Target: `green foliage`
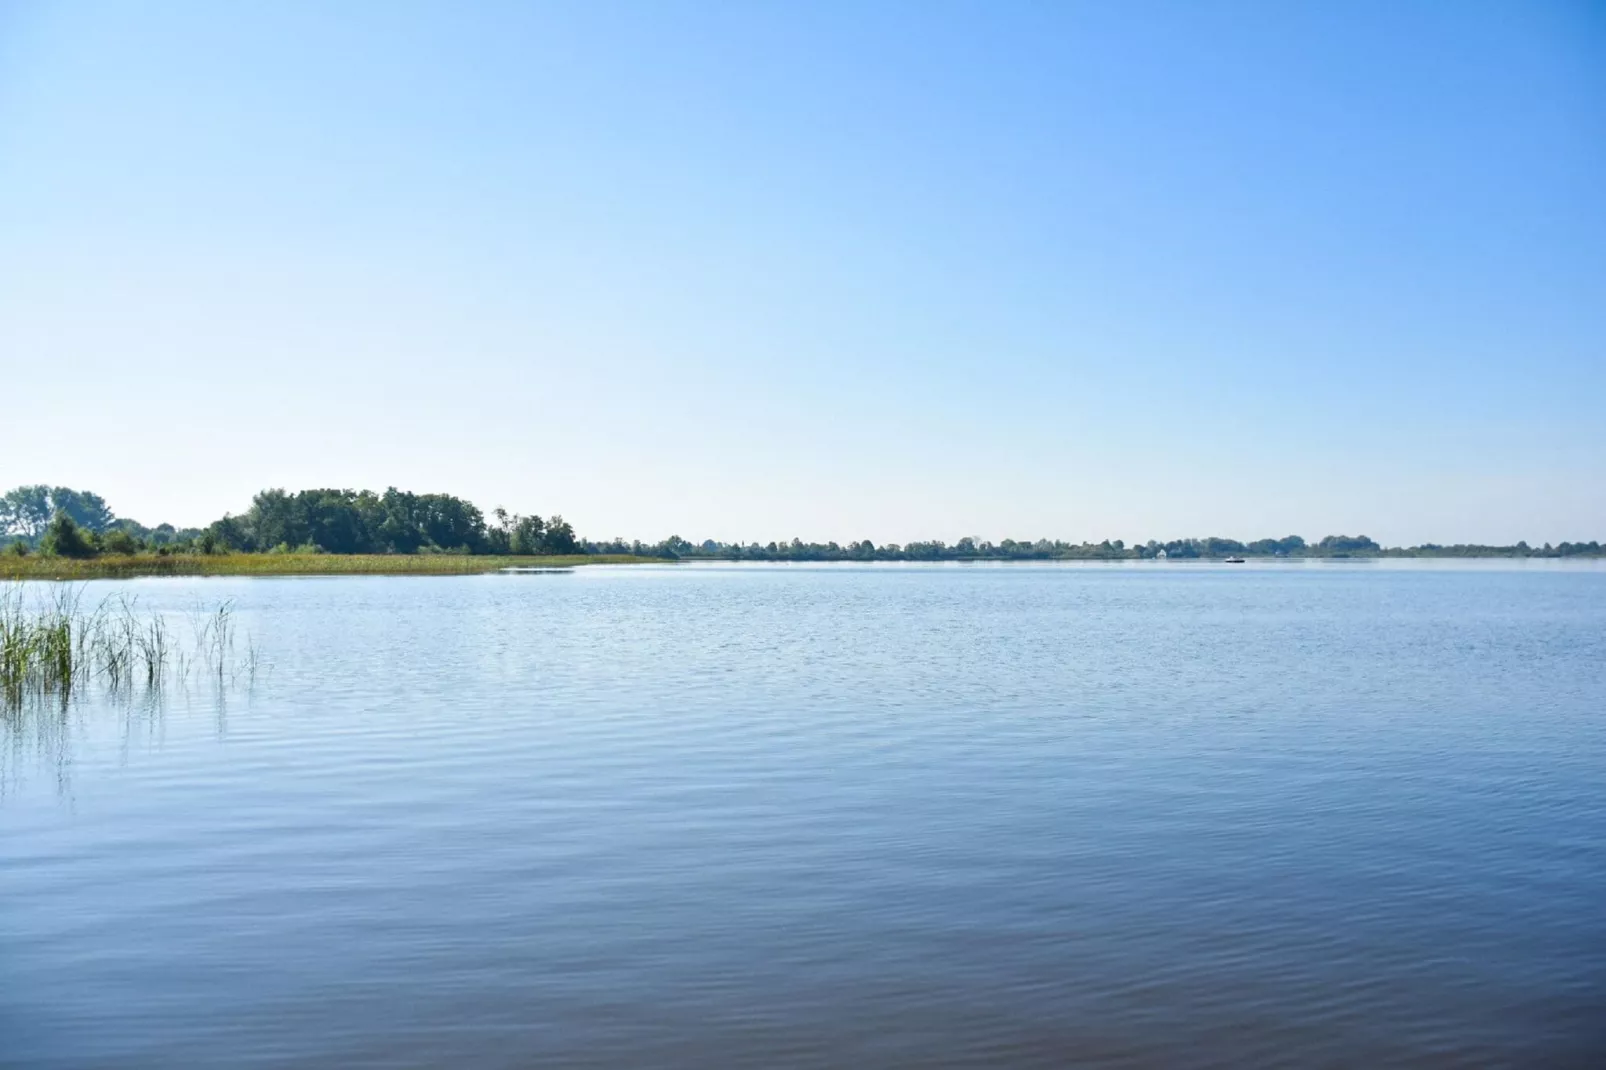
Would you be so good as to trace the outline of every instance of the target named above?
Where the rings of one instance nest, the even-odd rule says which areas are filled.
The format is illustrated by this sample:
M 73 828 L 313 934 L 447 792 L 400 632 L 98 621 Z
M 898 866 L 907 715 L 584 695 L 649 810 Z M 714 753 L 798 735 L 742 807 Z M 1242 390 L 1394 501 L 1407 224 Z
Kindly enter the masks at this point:
M 31 541 L 41 537 L 58 514 L 66 514 L 78 526 L 91 533 L 98 533 L 107 529 L 116 519 L 104 500 L 95 493 L 39 484 L 17 487 L 0 497 L 0 534 L 19 536 Z
M 0 532 L 32 540 L 40 536 L 48 525 L 54 513 L 50 500 L 50 488 L 44 485 L 18 486 L 0 498 Z
M 1444 545 L 1429 543 L 1409 548 L 1393 548 L 1382 551 L 1384 556 L 1395 557 L 1541 557 L 1548 558 L 1599 557 L 1606 552 L 1606 546 L 1595 540 L 1585 542 L 1562 542 L 1553 546 L 1547 542 L 1541 549 L 1530 548 L 1524 541 L 1508 546 L 1473 544 Z
M 1294 534 L 1281 539 L 1262 539 L 1249 543 L 1246 548 L 1247 553 L 1280 556 L 1295 556 L 1305 551 L 1307 542 L 1301 537 Z
M 131 555 L 136 553 L 143 548 L 142 543 L 126 530 L 119 529 L 106 532 L 100 538 L 101 552 L 110 554 Z
M 196 565 L 190 558 L 249 554 L 279 559 L 268 571 L 340 570 L 305 566 L 313 556 L 507 557 L 566 556 L 747 561 L 939 561 L 1175 559 L 1220 559 L 1224 557 L 1477 556 L 1544 557 L 1600 556 L 1599 541 L 1528 546 L 1435 545 L 1386 549 L 1367 536 L 1328 535 L 1313 545 L 1297 535 L 1246 542 L 1217 536 L 1129 544 L 1121 539 L 1074 543 L 1051 539 L 987 541 L 968 535 L 951 545 L 939 540 L 877 545 L 872 541 L 806 543 L 799 539 L 758 543 L 693 542 L 674 535 L 656 544 L 616 539 L 605 543 L 582 539 L 559 514 L 545 518 L 494 509 L 491 524 L 475 505 L 453 495 L 323 488 L 293 492 L 268 488 L 255 496 L 248 511 L 216 521 L 203 530 L 145 526 L 126 518 L 115 518 L 98 494 L 36 484 L 16 488 L 0 498 L 0 545 L 9 545 L 8 555 L 26 555 L 35 544 L 55 563 L 33 569 L 9 565 L 0 574 L 55 574 L 63 560 L 87 560 L 101 551 L 116 557 L 145 556 L 152 564 L 130 563 L 129 571 L 254 571 L 257 567 Z M 379 568 L 366 564 L 352 565 L 353 571 L 411 571 L 414 567 Z M 453 571 L 452 567 L 430 565 L 420 571 Z M 111 574 L 115 569 L 104 565 L 93 574 Z
M 249 510 L 239 517 L 225 517 L 208 528 L 216 544 L 233 550 L 256 551 L 283 545 L 292 547 L 313 546 L 334 554 L 413 553 L 425 549 L 481 552 L 487 549 L 484 517 L 474 505 L 451 495 L 402 493 L 393 487 L 382 493 L 324 488 L 291 493 L 281 489 L 266 490 L 256 495 Z
M 508 540 L 509 552 L 516 555 L 528 555 L 540 552 L 543 545 L 545 522 L 538 516 L 516 516 L 513 520 Z
M 40 550 L 44 555 L 72 558 L 87 558 L 95 556 L 97 550 L 93 541 L 66 512 L 62 511 L 56 514 L 41 539 Z
M 197 618 L 193 651 L 178 649 L 165 616 L 139 614 L 131 598 L 106 599 L 93 609 L 81 608 L 82 589 L 63 584 L 29 601 L 21 586 L 0 585 L 0 713 L 12 713 L 33 697 L 58 696 L 63 699 L 97 678 L 118 692 L 140 684 L 152 691 L 160 688 L 170 667 L 183 678 L 193 671 L 219 680 L 255 675 L 258 662 L 256 648 L 248 643 L 244 660 L 236 659 L 232 602 L 223 602 Z
M 508 513 L 503 509 L 499 508 L 492 512 L 497 524 L 486 532 L 485 545 L 488 552 L 518 555 L 564 555 L 583 551 L 571 525 L 557 514 L 546 520 L 537 515 L 526 516 Z
M 70 490 L 61 486 L 52 489 L 52 502 L 56 509 L 66 513 L 81 527 L 92 533 L 104 532 L 116 518 L 102 497 L 91 492 Z
M 1323 538 L 1317 547 L 1321 552 L 1334 553 L 1375 552 L 1381 550 L 1380 545 L 1365 535 L 1352 537 L 1343 535 L 1330 535 Z
M 579 547 L 573 527 L 559 515 L 555 515 L 546 521 L 546 529 L 541 542 L 540 553 L 563 555 L 574 553 Z

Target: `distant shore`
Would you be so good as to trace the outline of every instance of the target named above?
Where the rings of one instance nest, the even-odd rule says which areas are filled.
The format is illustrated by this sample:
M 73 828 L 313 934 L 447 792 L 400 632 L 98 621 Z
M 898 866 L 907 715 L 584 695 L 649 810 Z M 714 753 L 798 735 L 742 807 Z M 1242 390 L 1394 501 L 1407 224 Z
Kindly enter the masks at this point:
M 292 492 L 273 487 L 257 493 L 245 513 L 223 517 L 204 528 L 152 527 L 115 515 L 102 497 L 89 491 L 38 484 L 17 487 L 0 495 L 0 578 L 84 578 L 154 575 L 460 574 L 493 572 L 512 567 L 564 567 L 649 561 L 804 562 L 1067 561 L 1402 558 L 1600 558 L 1606 550 L 1599 540 L 1507 545 L 1422 543 L 1411 547 L 1386 547 L 1365 534 L 1329 534 L 1313 541 L 1297 534 L 1248 540 L 1209 536 L 1131 542 L 963 538 L 892 543 L 780 540 L 765 543 L 686 539 L 674 534 L 655 543 L 617 538 L 604 541 L 585 538 L 560 515 L 518 514 L 497 508 L 487 514 L 467 500 L 449 494 L 321 488 Z
M 454 575 L 488 573 L 510 568 L 566 568 L 588 565 L 649 563 L 658 559 L 633 555 L 572 555 L 518 556 L 443 554 L 292 554 L 230 553 L 223 554 L 105 555 L 84 559 L 39 555 L 17 556 L 0 554 L 0 579 L 70 580 L 153 576 Z
M 0 580 L 79 580 L 169 576 L 470 575 L 512 570 L 565 569 L 589 565 L 766 563 L 762 560 L 736 559 L 716 554 L 689 554 L 678 558 L 623 554 L 519 555 L 411 554 L 284 554 L 237 553 L 106 555 L 85 559 L 32 555 L 21 557 L 0 553 Z M 1253 555 L 1247 561 L 1352 561 L 1413 559 L 1436 560 L 1544 560 L 1542 555 L 1393 552 L 1385 553 L 1287 556 Z M 1010 563 L 1023 564 L 1112 562 L 1145 560 L 1164 566 L 1165 559 L 1141 559 L 1128 555 L 1027 558 L 995 556 L 944 557 L 904 563 Z M 767 564 L 878 563 L 847 558 L 802 558 L 770 558 Z M 1228 563 L 1225 556 L 1172 557 L 1175 563 Z M 1599 554 L 1582 554 L 1571 559 L 1601 559 Z

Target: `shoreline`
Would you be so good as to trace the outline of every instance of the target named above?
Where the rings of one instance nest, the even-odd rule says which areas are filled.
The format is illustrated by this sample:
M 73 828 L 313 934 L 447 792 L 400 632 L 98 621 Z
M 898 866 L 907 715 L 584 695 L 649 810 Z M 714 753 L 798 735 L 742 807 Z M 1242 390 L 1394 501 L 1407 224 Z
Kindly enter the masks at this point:
M 273 554 L 239 553 L 207 555 L 193 554 L 114 556 L 83 558 L 0 555 L 0 581 L 116 579 L 154 577 L 261 576 L 444 576 L 477 575 L 508 571 L 538 572 L 563 571 L 590 565 L 799 565 L 1130 564 L 1167 565 L 1232 564 L 1223 556 L 1174 557 L 1167 560 L 1129 556 L 1075 556 L 1035 558 L 995 556 L 951 557 L 910 560 L 887 560 L 844 558 L 807 558 L 735 559 L 718 555 L 687 555 L 677 558 L 621 554 L 529 555 L 387 554 Z M 1242 563 L 1288 565 L 1315 562 L 1602 561 L 1606 555 L 1420 554 L 1367 554 L 1251 555 Z
M 666 563 L 667 559 L 630 555 L 557 555 L 535 556 L 439 554 L 275 554 L 241 553 L 208 555 L 192 554 L 112 556 L 104 555 L 92 558 L 47 557 L 34 554 L 22 557 L 0 554 L 0 580 L 80 580 L 134 578 L 138 577 L 380 575 L 401 576 L 468 575 L 498 572 L 510 568 L 541 569 L 567 569 L 579 566 Z

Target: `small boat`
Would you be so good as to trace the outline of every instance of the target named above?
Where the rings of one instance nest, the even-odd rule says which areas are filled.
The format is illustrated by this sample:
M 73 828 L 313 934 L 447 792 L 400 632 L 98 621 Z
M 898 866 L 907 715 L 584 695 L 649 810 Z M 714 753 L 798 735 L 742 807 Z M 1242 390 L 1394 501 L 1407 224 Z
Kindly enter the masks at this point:
M 1245 563 L 1245 558 L 1238 556 L 1230 556 L 1225 559 L 1225 563 L 1234 564 L 1238 564 Z

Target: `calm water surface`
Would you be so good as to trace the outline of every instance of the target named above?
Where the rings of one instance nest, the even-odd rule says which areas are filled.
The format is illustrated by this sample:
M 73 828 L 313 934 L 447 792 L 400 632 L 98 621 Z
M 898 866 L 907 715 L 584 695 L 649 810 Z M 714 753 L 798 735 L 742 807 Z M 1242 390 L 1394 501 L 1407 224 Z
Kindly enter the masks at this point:
M 1606 570 L 1588 567 L 1355 565 L 1072 567 L 664 567 L 459 578 L 152 580 L 91 586 L 167 611 L 232 596 L 271 669 L 223 688 L 172 686 L 163 700 L 90 698 L 58 717 L 37 711 L 0 721 L 0 1064 L 10 1067 L 704 1065 L 1602 1065 L 1606 1049 Z

